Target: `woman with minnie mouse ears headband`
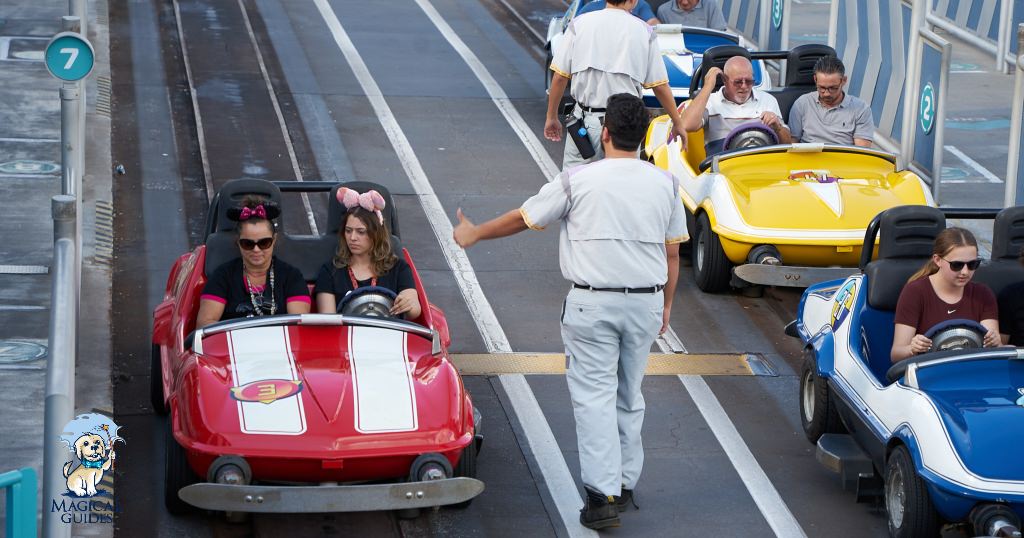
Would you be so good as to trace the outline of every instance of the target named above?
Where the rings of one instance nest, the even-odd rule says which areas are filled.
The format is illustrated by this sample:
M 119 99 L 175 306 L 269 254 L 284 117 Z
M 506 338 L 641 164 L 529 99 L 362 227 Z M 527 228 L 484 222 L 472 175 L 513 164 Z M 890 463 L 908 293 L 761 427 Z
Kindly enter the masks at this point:
M 280 215 L 280 210 L 275 204 L 261 197 L 250 195 L 245 198 L 240 206 L 228 209 L 226 217 L 237 222 L 236 233 L 240 256 L 219 266 L 210 276 L 202 292 L 196 324 L 197 329 L 224 319 L 281 314 L 301 314 L 310 312 L 311 300 L 301 271 L 273 255 L 277 236 L 272 220 Z
M 335 256 L 322 266 L 314 289 L 318 313 L 336 313 L 344 297 L 356 289 L 367 286 L 381 286 L 398 294 L 389 313 L 394 316 L 403 316 L 407 319 L 416 319 L 421 315 L 421 310 L 410 266 L 392 251 L 390 233 L 384 221 L 382 210 L 386 207 L 384 198 L 375 190 L 360 193 L 342 186 L 336 193 L 336 198 L 346 210 Z

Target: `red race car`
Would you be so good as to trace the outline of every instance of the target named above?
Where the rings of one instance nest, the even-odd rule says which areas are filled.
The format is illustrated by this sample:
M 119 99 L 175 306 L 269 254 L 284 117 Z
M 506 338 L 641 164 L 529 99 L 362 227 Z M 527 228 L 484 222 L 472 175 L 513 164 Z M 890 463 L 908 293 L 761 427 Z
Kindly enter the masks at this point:
M 386 198 L 385 217 L 393 234 L 399 233 L 391 196 L 383 186 L 365 182 L 342 183 L 280 182 L 246 179 L 229 181 L 215 197 L 208 212 L 205 243 L 178 258 L 169 275 L 164 300 L 154 310 L 151 399 L 156 413 L 167 413 L 165 503 L 171 513 L 182 513 L 194 507 L 236 514 L 248 512 L 331 512 L 414 509 L 444 505 L 466 506 L 485 486 L 475 478 L 477 454 L 480 448 L 479 417 L 447 352 L 450 339 L 444 313 L 429 301 L 409 253 L 392 237 L 395 252 L 401 252 L 412 269 L 422 313 L 414 321 L 382 316 L 379 302 L 373 293 L 360 297 L 357 306 L 344 314 L 271 315 L 223 321 L 195 330 L 195 322 L 206 277 L 219 265 L 239 256 L 233 222 L 226 218 L 227 210 L 248 194 L 258 194 L 280 204 L 281 192 L 330 192 L 327 228 L 320 237 L 279 234 L 274 253 L 300 269 L 308 282 L 314 281 L 319 267 L 333 255 L 345 210 L 333 195 L 341 185 L 362 192 L 374 188 Z

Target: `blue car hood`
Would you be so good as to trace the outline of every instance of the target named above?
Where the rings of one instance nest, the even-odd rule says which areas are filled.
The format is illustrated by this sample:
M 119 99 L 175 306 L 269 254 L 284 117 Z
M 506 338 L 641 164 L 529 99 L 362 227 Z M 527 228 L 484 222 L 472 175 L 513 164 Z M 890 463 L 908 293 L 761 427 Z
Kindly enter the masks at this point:
M 963 462 L 971 472 L 989 479 L 1024 480 L 1024 407 L 1016 403 L 1021 394 L 1011 389 L 992 389 L 988 390 L 954 390 L 930 392 L 930 396 L 940 410 L 945 425 L 956 450 Z

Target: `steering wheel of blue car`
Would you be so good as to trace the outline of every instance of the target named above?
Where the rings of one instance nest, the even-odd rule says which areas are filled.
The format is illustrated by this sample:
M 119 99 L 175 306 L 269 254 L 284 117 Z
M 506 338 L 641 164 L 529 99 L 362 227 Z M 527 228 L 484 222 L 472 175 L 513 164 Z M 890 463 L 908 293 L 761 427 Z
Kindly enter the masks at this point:
M 965 319 L 954 319 L 941 322 L 927 330 L 923 335 L 932 340 L 932 345 L 928 352 L 908 358 L 894 364 L 887 372 L 886 377 L 891 383 L 903 377 L 909 365 L 955 355 L 965 349 L 974 349 L 983 347 L 984 336 L 988 330 L 976 321 Z

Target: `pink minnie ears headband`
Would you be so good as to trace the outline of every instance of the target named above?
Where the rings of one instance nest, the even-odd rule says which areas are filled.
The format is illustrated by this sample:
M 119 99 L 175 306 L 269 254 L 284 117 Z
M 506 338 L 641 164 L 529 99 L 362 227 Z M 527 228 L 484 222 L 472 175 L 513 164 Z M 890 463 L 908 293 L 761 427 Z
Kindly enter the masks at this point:
M 385 201 L 381 194 L 375 190 L 370 190 L 361 194 L 350 188 L 342 187 L 337 190 L 336 196 L 337 200 L 348 210 L 358 206 L 368 211 L 375 212 L 383 226 L 384 220 L 382 211 L 385 207 Z
M 228 209 L 226 215 L 228 219 L 235 221 L 242 222 L 254 218 L 258 218 L 271 220 L 279 216 L 280 212 L 279 208 L 275 205 L 268 203 L 262 203 L 251 207 L 236 207 Z

